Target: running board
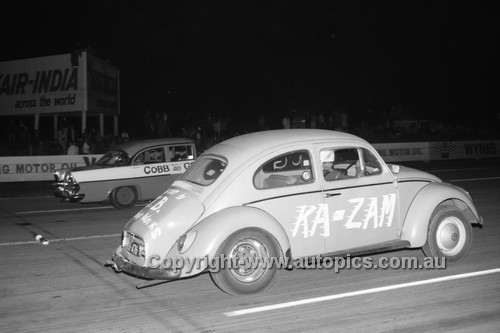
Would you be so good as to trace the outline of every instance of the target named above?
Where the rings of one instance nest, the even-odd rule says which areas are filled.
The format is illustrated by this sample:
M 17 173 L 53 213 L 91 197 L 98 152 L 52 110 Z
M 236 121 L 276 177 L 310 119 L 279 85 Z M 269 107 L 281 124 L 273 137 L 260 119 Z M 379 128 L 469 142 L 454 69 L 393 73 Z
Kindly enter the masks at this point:
M 395 240 L 393 241 L 383 242 L 372 245 L 353 248 L 346 250 L 328 253 L 320 256 L 323 257 L 337 257 L 356 256 L 360 256 L 368 254 L 373 254 L 397 250 L 405 248 L 409 248 L 411 245 L 409 241 L 399 240 Z

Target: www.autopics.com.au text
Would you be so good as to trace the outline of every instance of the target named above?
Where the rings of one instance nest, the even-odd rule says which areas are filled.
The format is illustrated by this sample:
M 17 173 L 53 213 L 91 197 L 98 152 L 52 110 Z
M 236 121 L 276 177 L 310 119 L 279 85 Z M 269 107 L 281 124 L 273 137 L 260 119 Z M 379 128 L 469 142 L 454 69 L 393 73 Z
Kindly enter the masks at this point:
M 271 257 L 267 258 L 255 257 L 228 257 L 224 255 L 209 258 L 208 256 L 195 258 L 175 257 L 167 257 L 162 260 L 159 255 L 153 255 L 148 258 L 148 268 L 158 269 L 156 268 L 169 269 L 174 271 L 183 270 L 188 273 L 194 270 L 203 270 L 207 269 L 212 272 L 216 272 L 222 269 L 236 269 L 240 267 L 244 267 L 248 269 L 277 268 L 312 269 L 333 269 L 337 274 L 340 270 L 347 269 L 446 269 L 446 257 L 426 257 L 422 258 L 412 257 L 381 257 L 377 259 L 370 257 L 352 257 L 348 255 L 345 257 L 320 257 L 322 256 L 300 258 L 293 260 L 282 257 Z

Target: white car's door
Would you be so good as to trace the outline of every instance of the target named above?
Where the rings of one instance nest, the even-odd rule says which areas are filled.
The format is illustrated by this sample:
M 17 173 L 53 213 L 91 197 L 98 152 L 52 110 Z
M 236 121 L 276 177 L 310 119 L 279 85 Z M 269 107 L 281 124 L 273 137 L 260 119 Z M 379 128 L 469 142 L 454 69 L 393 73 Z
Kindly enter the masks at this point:
M 366 148 L 347 146 L 340 147 L 326 144 L 319 144 L 315 146 L 315 157 L 321 161 L 317 164 L 322 168 L 318 177 L 321 184 L 323 199 L 323 210 L 327 212 L 330 219 L 330 232 L 326 242 L 326 253 L 341 251 L 358 247 L 366 246 L 398 239 L 400 227 L 398 191 L 392 175 L 371 151 Z
M 259 200 L 251 203 L 251 206 L 264 210 L 276 219 L 283 227 L 290 242 L 293 257 L 312 256 L 324 253 L 325 249 L 325 239 L 330 233 L 328 215 L 321 210 L 323 201 L 321 189 L 318 182 L 318 177 L 313 170 L 311 151 L 304 148 L 296 147 L 296 149 L 278 152 L 273 156 L 261 163 L 253 178 L 253 183 L 259 194 Z

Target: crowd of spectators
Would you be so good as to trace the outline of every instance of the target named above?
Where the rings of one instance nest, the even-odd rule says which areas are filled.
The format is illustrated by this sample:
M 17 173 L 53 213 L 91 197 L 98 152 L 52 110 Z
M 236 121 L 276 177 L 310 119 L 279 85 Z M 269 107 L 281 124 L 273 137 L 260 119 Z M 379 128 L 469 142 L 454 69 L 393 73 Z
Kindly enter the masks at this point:
M 466 124 L 448 121 L 415 120 L 411 115 L 403 117 L 393 110 L 389 112 L 375 112 L 369 111 L 362 115 L 357 114 L 351 115 L 346 110 L 336 110 L 329 112 L 318 112 L 308 109 L 294 109 L 281 114 L 280 118 L 267 115 L 263 113 L 254 118 L 253 123 L 247 123 L 245 127 L 235 125 L 235 120 L 230 117 L 214 117 L 208 112 L 204 117 L 193 119 L 188 111 L 184 118 L 173 122 L 166 112 L 145 112 L 142 125 L 131 138 L 127 132 L 123 130 L 118 136 L 107 132 L 103 135 L 94 128 L 78 133 L 75 126 L 65 116 L 59 121 L 57 133 L 53 139 L 42 139 L 37 131 L 30 130 L 22 120 L 11 120 L 6 135 L 2 135 L 0 143 L 0 156 L 62 155 L 87 154 L 103 154 L 112 146 L 135 139 L 158 138 L 173 136 L 191 138 L 196 142 L 198 151 L 202 152 L 215 144 L 228 138 L 249 132 L 281 128 L 318 128 L 349 132 L 363 138 L 372 143 L 426 141 L 448 141 L 497 139 L 500 128 L 500 120 L 498 114 L 495 119 Z
M 101 135 L 94 127 L 89 131 L 84 131 L 82 134 L 75 130 L 75 126 L 68 122 L 64 117 L 59 124 L 58 130 L 55 136 L 52 140 L 41 137 L 38 130 L 32 131 L 25 125 L 23 119 L 16 122 L 11 122 L 6 138 L 2 138 L 1 152 L 0 155 L 7 156 L 59 155 L 99 154 L 103 154 L 108 150 L 110 146 L 120 143 L 127 139 L 126 132 L 123 132 L 124 140 L 119 136 L 111 134 Z

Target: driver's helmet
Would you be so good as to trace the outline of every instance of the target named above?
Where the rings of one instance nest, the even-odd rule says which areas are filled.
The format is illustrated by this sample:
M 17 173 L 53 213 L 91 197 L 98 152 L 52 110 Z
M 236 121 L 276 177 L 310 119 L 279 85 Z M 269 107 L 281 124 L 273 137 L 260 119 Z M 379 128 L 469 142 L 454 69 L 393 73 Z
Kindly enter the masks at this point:
M 334 151 L 330 150 L 322 150 L 320 153 L 320 159 L 322 163 L 329 162 L 334 162 L 335 157 L 334 155 Z
M 334 160 L 334 151 L 330 150 L 322 150 L 320 153 L 320 158 L 322 165 L 323 171 L 325 172 L 329 172 L 332 168 Z

